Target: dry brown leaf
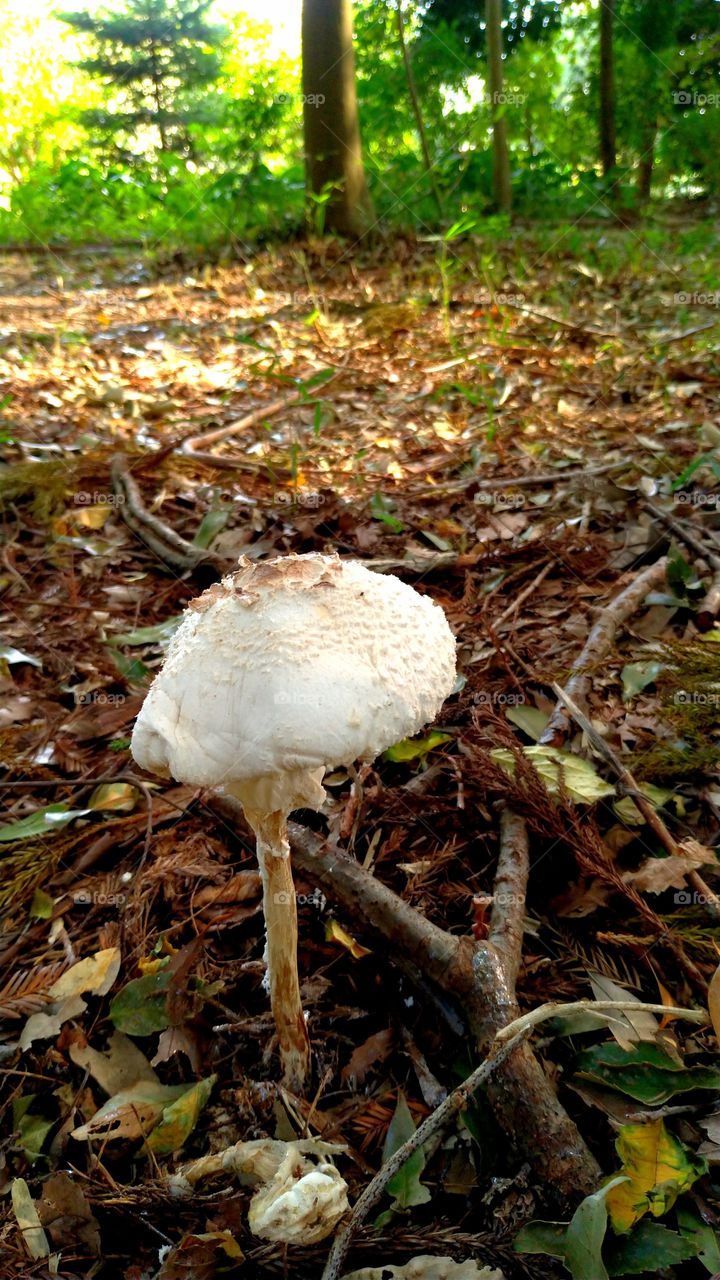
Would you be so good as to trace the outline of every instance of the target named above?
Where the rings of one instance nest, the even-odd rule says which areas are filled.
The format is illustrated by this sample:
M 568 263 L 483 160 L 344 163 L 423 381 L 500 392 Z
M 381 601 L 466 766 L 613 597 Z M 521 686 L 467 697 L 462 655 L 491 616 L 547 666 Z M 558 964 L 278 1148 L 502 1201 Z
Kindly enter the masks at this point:
M 681 890 L 685 888 L 685 878 L 687 874 L 705 864 L 715 862 L 715 857 L 712 851 L 691 838 L 687 838 L 678 846 L 682 851 L 680 856 L 670 856 L 663 858 L 648 858 L 637 871 L 625 873 L 623 880 L 641 892 L 662 893 L 671 888 Z
M 68 1248 L 77 1253 L 79 1245 L 83 1252 L 95 1257 L 100 1255 L 100 1236 L 99 1227 L 81 1187 L 66 1173 L 58 1172 L 47 1178 L 42 1187 L 42 1197 L 37 1206 L 40 1220 L 50 1237 L 54 1246 L 58 1248 Z
M 259 897 L 262 890 L 261 876 L 257 871 L 247 870 L 238 873 L 225 883 L 215 886 L 206 886 L 195 895 L 194 904 L 198 910 L 206 905 L 222 903 L 241 902 Z
M 157 1082 L 157 1077 L 141 1050 L 122 1032 L 114 1029 L 105 1052 L 97 1051 L 86 1042 L 82 1033 L 78 1033 L 76 1041 L 69 1045 L 69 1056 L 76 1065 L 89 1071 L 91 1076 L 108 1095 L 112 1096 L 143 1080 Z
M 353 1080 L 357 1086 L 362 1085 L 370 1069 L 378 1063 L 384 1061 L 391 1049 L 394 1039 L 393 1029 L 388 1028 L 370 1036 L 363 1044 L 356 1048 L 347 1064 L 343 1069 L 341 1075 L 343 1083 Z

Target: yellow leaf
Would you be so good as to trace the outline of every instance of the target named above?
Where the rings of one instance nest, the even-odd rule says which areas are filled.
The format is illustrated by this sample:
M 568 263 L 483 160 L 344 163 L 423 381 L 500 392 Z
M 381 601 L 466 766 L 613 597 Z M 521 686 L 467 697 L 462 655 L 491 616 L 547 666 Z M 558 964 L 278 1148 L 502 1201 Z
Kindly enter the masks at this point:
M 94 506 L 82 507 L 72 513 L 75 523 L 87 528 L 94 530 L 102 529 L 112 510 L 111 506 L 107 504 L 99 504 Z
M 64 972 L 49 989 L 50 996 L 57 1001 L 88 992 L 97 995 L 104 995 L 109 992 L 119 972 L 121 960 L 121 953 L 119 947 L 111 947 L 99 951 L 93 956 L 83 959 Z
M 712 1023 L 716 1038 L 720 1044 L 720 964 L 714 974 L 709 985 L 708 994 L 708 1007 Z
M 326 940 L 339 943 L 347 949 L 356 960 L 372 953 L 362 946 L 333 919 L 330 919 L 326 924 L 325 934 Z
M 700 1157 L 694 1156 L 666 1129 L 661 1119 L 651 1123 L 628 1125 L 622 1128 L 616 1143 L 616 1149 L 623 1163 L 622 1172 L 629 1180 L 611 1189 L 606 1198 L 607 1207 L 613 1225 L 618 1232 L 626 1232 L 647 1213 L 659 1218 L 672 1207 L 678 1195 L 687 1190 L 706 1169 L 705 1163 Z
M 95 789 L 88 802 L 88 807 L 93 810 L 107 810 L 125 812 L 133 811 L 138 798 L 138 791 L 129 783 L 116 782 L 118 783 L 103 784 Z

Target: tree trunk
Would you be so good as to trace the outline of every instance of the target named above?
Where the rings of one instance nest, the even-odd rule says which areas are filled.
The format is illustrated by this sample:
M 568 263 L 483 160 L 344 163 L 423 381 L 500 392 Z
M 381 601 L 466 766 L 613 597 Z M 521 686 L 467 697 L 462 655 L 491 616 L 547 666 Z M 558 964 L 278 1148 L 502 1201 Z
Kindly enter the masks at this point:
M 373 215 L 364 175 L 356 94 L 352 25 L 351 0 L 304 0 L 302 22 L 304 133 L 307 190 L 310 197 L 321 197 L 331 191 L 324 207 L 324 229 L 346 235 L 359 236 L 369 229 Z
M 502 32 L 502 0 L 486 0 L 485 12 L 488 67 L 488 83 L 493 121 L 493 183 L 495 204 L 501 212 L 509 213 L 511 208 L 511 186 L 507 123 L 503 89 Z
M 654 163 L 655 146 L 657 134 L 657 119 L 653 118 L 648 122 L 647 127 L 643 134 L 642 150 L 639 161 L 637 176 L 637 194 L 639 202 L 645 203 L 649 201 L 651 194 L 652 178 Z
M 396 12 L 398 33 L 406 75 L 408 90 L 416 122 L 425 168 L 440 218 L 442 219 L 444 211 L 441 196 L 435 178 L 421 109 L 407 44 L 402 9 L 403 0 L 396 0 L 397 7 Z
M 616 166 L 615 86 L 613 38 L 613 28 L 615 8 L 615 0 L 600 0 L 600 122 L 600 154 L 603 176 L 607 177 Z

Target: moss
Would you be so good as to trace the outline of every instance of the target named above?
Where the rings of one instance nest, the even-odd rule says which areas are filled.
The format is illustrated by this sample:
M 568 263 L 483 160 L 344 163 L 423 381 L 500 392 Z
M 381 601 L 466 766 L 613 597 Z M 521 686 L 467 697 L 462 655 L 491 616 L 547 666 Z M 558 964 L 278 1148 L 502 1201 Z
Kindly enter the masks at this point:
M 686 779 L 704 777 L 717 771 L 720 752 L 720 643 L 709 638 L 698 638 L 684 643 L 676 642 L 663 646 L 660 659 L 667 664 L 656 680 L 661 718 L 673 732 L 644 752 L 635 769 L 639 776 L 663 783 L 675 784 Z
M 23 462 L 0 468 L 0 512 L 13 503 L 28 503 L 33 515 L 38 521 L 46 523 L 59 511 L 63 509 L 68 491 L 72 483 L 72 474 L 66 462 L 58 458 L 40 462 Z

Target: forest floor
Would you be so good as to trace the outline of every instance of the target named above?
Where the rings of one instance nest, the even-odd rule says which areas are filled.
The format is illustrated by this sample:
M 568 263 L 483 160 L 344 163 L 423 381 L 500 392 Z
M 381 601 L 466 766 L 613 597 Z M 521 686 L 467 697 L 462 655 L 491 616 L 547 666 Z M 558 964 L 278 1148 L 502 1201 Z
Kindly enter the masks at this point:
M 651 238 L 634 229 L 515 236 L 511 244 L 395 242 L 353 255 L 334 242 L 296 244 L 222 267 L 143 261 L 136 251 L 4 256 L 0 312 L 0 509 L 3 524 L 0 623 L 2 845 L 0 1007 L 2 1082 L 0 1185 L 10 1212 L 0 1233 L 1 1275 L 206 1280 L 221 1275 L 320 1277 L 330 1242 L 288 1247 L 251 1235 L 246 1214 L 252 1190 L 225 1173 L 177 1199 L 168 1180 L 179 1164 L 246 1139 L 314 1137 L 346 1147 L 337 1159 L 353 1204 L 387 1155 L 479 1061 L 462 1005 L 415 965 L 396 967 L 403 940 L 387 942 L 308 859 L 296 862 L 303 994 L 314 1057 L 314 1078 L 306 1099 L 281 1088 L 263 979 L 263 918 L 252 841 L 206 794 L 138 772 L 128 750 L 132 724 L 182 608 L 240 557 L 331 550 L 393 572 L 443 605 L 458 642 L 459 679 L 438 727 L 360 772 L 332 774 L 325 813 L 298 816 L 452 939 L 487 940 L 504 803 L 528 825 L 531 863 L 527 898 L 499 910 L 525 930 L 516 992 L 520 1009 L 597 997 L 712 1010 L 720 1034 L 717 932 L 720 692 L 720 294 L 708 293 L 709 226 Z M 643 1238 L 653 1274 L 718 1273 L 719 1061 L 712 1026 L 632 1011 L 614 1020 L 559 1018 L 536 1034 L 533 1047 L 566 1112 L 606 1175 L 633 1165 L 618 1139 L 636 1137 L 654 1175 L 630 1172 L 635 1208 L 614 1204 L 614 1227 L 661 1213 L 666 1235 Z M 528 1220 L 563 1216 L 541 1160 L 511 1147 L 484 1092 L 429 1145 L 358 1230 L 342 1273 L 437 1254 L 499 1269 L 508 1278 L 567 1275 L 560 1261 L 513 1248 Z M 568 685 L 592 724 L 590 733 L 557 712 L 553 684 Z M 616 777 L 618 759 L 638 782 L 651 822 Z M 600 1280 L 599 1253 L 586 1272 L 568 1260 L 576 1280 Z M 617 598 L 642 574 L 632 607 Z

